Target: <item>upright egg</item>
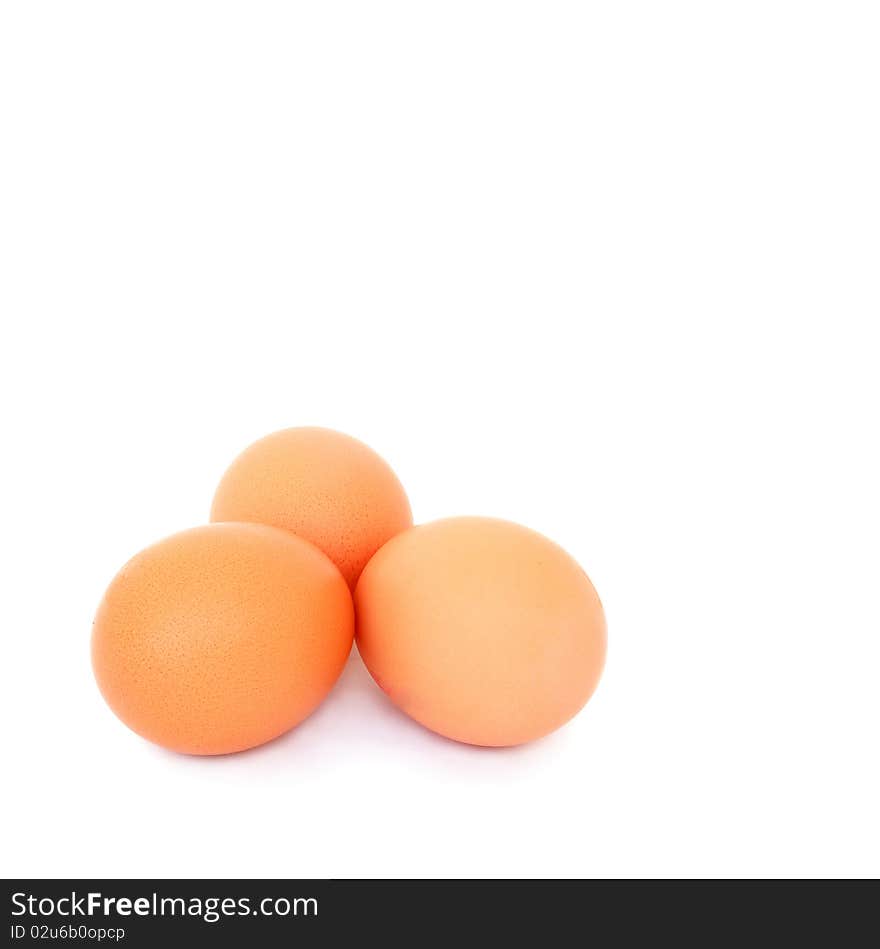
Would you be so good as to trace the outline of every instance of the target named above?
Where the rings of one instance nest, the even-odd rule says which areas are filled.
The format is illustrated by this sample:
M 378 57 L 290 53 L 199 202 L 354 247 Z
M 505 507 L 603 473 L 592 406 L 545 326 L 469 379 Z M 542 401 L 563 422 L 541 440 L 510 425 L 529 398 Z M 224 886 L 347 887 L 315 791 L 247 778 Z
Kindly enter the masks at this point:
M 301 722 L 324 698 L 340 674 L 352 646 L 354 621 L 351 594 L 336 566 L 313 545 L 285 531 L 261 525 L 229 523 L 199 527 L 173 535 L 139 553 L 114 577 L 97 611 L 92 634 L 92 662 L 98 685 L 109 706 L 126 725 L 145 738 L 174 751 L 203 755 L 236 752 L 267 742 Z
M 315 544 L 336 564 L 352 589 L 370 557 L 393 536 L 412 525 L 411 509 L 403 487 L 388 464 L 364 443 L 342 433 L 322 428 L 304 427 L 281 430 L 254 442 L 234 460 L 222 478 L 213 499 L 211 521 L 242 521 L 260 523 L 285 529 Z
M 588 576 L 564 550 L 538 533 L 507 521 L 461 516 L 412 528 L 391 540 L 368 562 L 355 591 L 358 649 L 375 681 L 404 712 L 433 731 L 458 741 L 487 746 L 517 745 L 546 735 L 573 717 L 592 695 L 602 672 L 606 648 L 606 625 L 602 605 Z

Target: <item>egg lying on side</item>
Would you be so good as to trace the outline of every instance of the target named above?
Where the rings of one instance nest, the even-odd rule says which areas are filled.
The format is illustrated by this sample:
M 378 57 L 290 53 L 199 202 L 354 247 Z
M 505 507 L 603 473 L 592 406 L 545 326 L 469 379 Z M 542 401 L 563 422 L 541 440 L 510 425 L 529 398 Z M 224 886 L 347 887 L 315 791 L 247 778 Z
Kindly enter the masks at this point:
M 464 516 L 418 526 L 395 537 L 375 555 L 363 572 L 355 592 L 358 649 L 375 681 L 403 711 L 431 730 L 462 742 L 490 746 L 516 745 L 546 735 L 574 716 L 592 695 L 602 672 L 606 648 L 606 625 L 602 606 L 589 578 L 565 551 L 540 534 L 506 521 Z
M 321 702 L 340 674 L 353 642 L 354 618 L 350 592 L 340 572 L 324 554 L 309 543 L 282 530 L 254 524 L 214 524 L 177 533 L 142 551 L 126 564 L 111 583 L 99 607 L 92 630 L 92 666 L 102 694 L 116 715 L 140 736 L 174 751 L 204 755 L 224 754 L 250 748 L 273 739 L 299 723 Z
M 368 446 L 349 436 L 324 428 L 302 427 L 278 431 L 255 442 L 236 458 L 223 476 L 212 501 L 211 520 L 256 522 L 285 529 L 307 540 L 326 553 L 342 573 L 352 590 L 366 562 L 386 541 L 412 525 L 411 508 L 401 484 L 388 464 Z

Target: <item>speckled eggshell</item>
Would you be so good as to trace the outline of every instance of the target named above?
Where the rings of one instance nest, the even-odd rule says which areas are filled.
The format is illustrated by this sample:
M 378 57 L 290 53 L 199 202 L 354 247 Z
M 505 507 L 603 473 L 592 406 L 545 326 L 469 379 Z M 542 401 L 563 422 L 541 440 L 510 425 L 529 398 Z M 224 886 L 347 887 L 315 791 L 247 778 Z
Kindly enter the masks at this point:
M 462 742 L 488 746 L 515 745 L 545 736 L 575 715 L 592 695 L 602 672 L 606 648 L 606 625 L 602 605 L 587 575 L 564 550 L 540 534 L 510 522 L 464 516 L 418 526 L 395 537 L 378 552 L 363 572 L 355 592 L 358 649 L 373 678 L 403 711 L 433 731 Z
M 97 611 L 92 634 L 93 670 L 103 696 L 119 718 L 142 737 L 174 751 L 208 756 L 240 751 L 271 740 L 301 722 L 321 702 L 340 674 L 353 641 L 353 608 L 349 589 L 338 570 L 319 549 L 282 530 L 254 524 L 215 524 L 183 531 L 149 547 L 130 560 L 112 581 Z
M 352 590 L 367 561 L 386 541 L 412 525 L 411 507 L 401 484 L 388 464 L 369 447 L 348 435 L 322 428 L 304 427 L 281 430 L 254 443 L 235 459 L 223 476 L 214 496 L 211 512 L 211 521 L 243 521 L 261 523 L 289 530 L 321 548 L 339 568 Z

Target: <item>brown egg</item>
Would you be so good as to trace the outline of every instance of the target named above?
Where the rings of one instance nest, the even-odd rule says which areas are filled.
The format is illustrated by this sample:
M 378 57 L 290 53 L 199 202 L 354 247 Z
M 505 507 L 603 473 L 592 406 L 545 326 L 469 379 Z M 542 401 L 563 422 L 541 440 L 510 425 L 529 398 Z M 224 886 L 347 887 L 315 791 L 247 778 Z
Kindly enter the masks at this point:
M 393 471 L 381 457 L 358 440 L 332 430 L 306 427 L 281 430 L 254 443 L 233 461 L 217 488 L 211 511 L 211 521 L 242 521 L 262 523 L 288 530 L 318 546 L 336 564 L 352 589 L 369 558 L 389 539 L 412 525 L 412 514 L 406 494 Z
M 260 525 L 227 523 L 198 527 L 167 538 L 137 554 L 114 578 L 98 609 L 92 633 L 92 660 L 97 683 L 110 707 L 126 725 L 146 739 L 178 752 L 207 755 L 240 751 L 271 740 L 299 723 L 315 709 L 336 681 L 350 652 L 353 636 L 353 609 L 349 590 L 339 571 L 320 550 L 287 532 Z
M 360 654 L 377 683 L 403 711 L 430 729 L 458 741 L 487 746 L 513 745 L 539 738 L 564 724 L 588 701 L 599 680 L 605 659 L 606 627 L 602 605 L 587 575 L 565 551 L 543 536 L 519 525 L 495 519 L 465 517 L 442 520 L 413 528 L 388 542 L 367 565 L 356 588 L 357 641 Z

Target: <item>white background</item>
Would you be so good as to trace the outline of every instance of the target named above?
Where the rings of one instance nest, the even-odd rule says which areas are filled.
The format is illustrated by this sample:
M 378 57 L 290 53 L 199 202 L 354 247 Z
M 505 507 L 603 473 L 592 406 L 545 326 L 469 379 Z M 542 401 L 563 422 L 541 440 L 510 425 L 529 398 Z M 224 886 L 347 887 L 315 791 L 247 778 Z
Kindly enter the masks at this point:
M 0 22 L 0 316 L 2 320 L 2 678 L 4 875 L 429 876 L 880 875 L 878 325 L 880 314 L 880 14 L 874 2 L 514 2 L 114 3 L 3 3 Z M 88 643 L 93 610 L 118 566 L 148 542 L 205 520 L 215 484 L 231 457 L 257 436 L 292 424 L 324 424 L 359 436 L 387 458 L 408 488 L 417 521 L 466 512 L 507 517 L 543 531 L 567 548 L 591 574 L 609 614 L 609 665 L 595 698 L 570 725 L 537 745 L 499 752 L 461 746 L 431 735 L 395 711 L 354 656 L 334 693 L 310 720 L 276 743 L 232 758 L 196 759 L 165 753 L 129 733 L 104 706 L 90 674 Z

